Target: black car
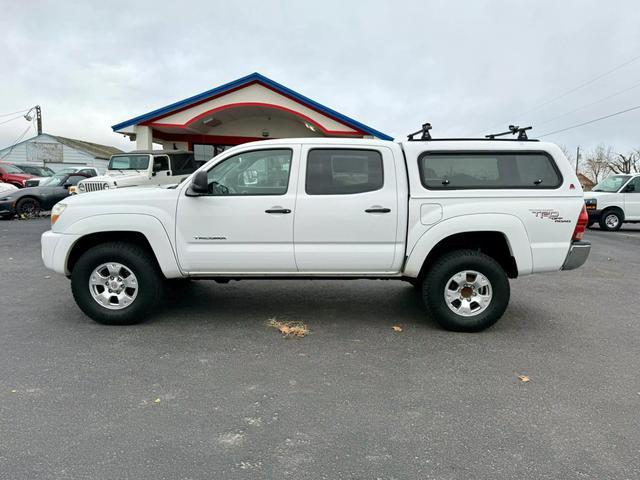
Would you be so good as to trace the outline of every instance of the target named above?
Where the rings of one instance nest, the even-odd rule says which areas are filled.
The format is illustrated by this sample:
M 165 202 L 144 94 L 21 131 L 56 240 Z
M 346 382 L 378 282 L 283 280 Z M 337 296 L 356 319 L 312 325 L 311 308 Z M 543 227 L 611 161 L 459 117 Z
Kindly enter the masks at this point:
M 80 181 L 90 177 L 89 175 L 77 173 L 66 173 L 54 175 L 43 180 L 40 185 L 36 187 L 24 188 L 6 195 L 0 198 L 0 219 L 7 219 L 12 218 L 16 215 L 23 216 L 33 216 L 38 214 L 42 210 L 50 210 L 57 203 L 69 195 L 69 186 L 75 186 Z

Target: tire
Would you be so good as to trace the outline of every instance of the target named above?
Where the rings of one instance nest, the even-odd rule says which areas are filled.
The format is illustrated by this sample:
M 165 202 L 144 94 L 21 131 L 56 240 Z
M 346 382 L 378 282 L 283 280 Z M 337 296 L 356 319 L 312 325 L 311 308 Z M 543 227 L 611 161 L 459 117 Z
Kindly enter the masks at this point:
M 35 217 L 39 214 L 41 210 L 41 206 L 38 200 L 31 197 L 27 197 L 19 200 L 16 205 L 16 212 L 19 217 L 24 217 L 31 218 Z
M 604 212 L 603 213 L 599 221 L 600 229 L 608 231 L 617 231 L 621 228 L 623 221 L 622 213 L 617 210 L 609 210 Z
M 591 229 L 596 222 L 592 221 L 593 222 L 589 222 L 587 225 L 587 228 Z
M 491 326 L 500 319 L 508 306 L 510 295 L 510 287 L 507 274 L 497 261 L 487 255 L 474 250 L 459 250 L 444 255 L 437 260 L 424 277 L 422 288 L 422 294 L 427 310 L 439 325 L 448 330 L 463 332 L 478 332 Z M 459 284 L 453 279 L 458 276 Z M 448 300 L 445 295 L 450 295 Z
M 95 246 L 83 253 L 74 266 L 71 276 L 71 288 L 76 303 L 84 313 L 98 323 L 110 325 L 130 325 L 142 322 L 157 305 L 162 295 L 164 279 L 155 259 L 146 249 L 134 244 L 123 242 L 112 242 Z M 101 304 L 94 296 L 101 298 Z M 108 290 L 118 285 L 118 289 Z M 116 282 L 110 285 L 109 281 Z M 90 281 L 95 283 L 90 286 Z

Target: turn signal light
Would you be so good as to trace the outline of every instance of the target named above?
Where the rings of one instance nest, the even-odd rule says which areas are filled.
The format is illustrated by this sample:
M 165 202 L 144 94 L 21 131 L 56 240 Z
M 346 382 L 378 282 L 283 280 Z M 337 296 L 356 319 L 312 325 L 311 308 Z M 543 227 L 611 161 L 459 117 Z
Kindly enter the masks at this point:
M 582 241 L 589 221 L 589 217 L 585 206 L 583 203 L 582 209 L 578 218 L 578 220 L 573 234 L 572 241 Z

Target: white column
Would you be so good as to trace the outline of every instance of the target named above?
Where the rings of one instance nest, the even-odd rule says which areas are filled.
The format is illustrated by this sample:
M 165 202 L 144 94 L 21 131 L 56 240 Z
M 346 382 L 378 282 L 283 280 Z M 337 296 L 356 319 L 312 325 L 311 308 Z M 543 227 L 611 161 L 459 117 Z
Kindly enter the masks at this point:
M 136 138 L 136 150 L 150 150 L 153 148 L 152 135 L 152 130 L 149 126 L 137 125 L 135 126 Z

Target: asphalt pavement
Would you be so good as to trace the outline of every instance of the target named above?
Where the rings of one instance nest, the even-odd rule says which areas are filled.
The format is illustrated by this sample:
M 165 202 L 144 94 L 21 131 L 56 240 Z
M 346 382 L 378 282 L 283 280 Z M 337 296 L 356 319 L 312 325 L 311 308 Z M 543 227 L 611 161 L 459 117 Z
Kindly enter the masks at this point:
M 0 222 L 1 293 L 0 298 L 0 479 L 516 479 L 636 479 L 640 477 L 640 319 L 636 302 L 640 283 L 640 227 L 626 227 L 620 232 L 587 231 L 593 247 L 589 262 L 577 271 L 531 276 L 512 281 L 512 299 L 504 318 L 492 328 L 477 335 L 443 332 L 426 314 L 412 286 L 394 281 L 287 281 L 195 282 L 186 288 L 177 287 L 151 322 L 129 327 L 108 327 L 91 322 L 73 303 L 67 279 L 44 269 L 40 258 L 39 235 L 48 228 L 48 219 Z M 271 319 L 304 322 L 311 331 L 307 337 L 287 339 L 266 323 Z

